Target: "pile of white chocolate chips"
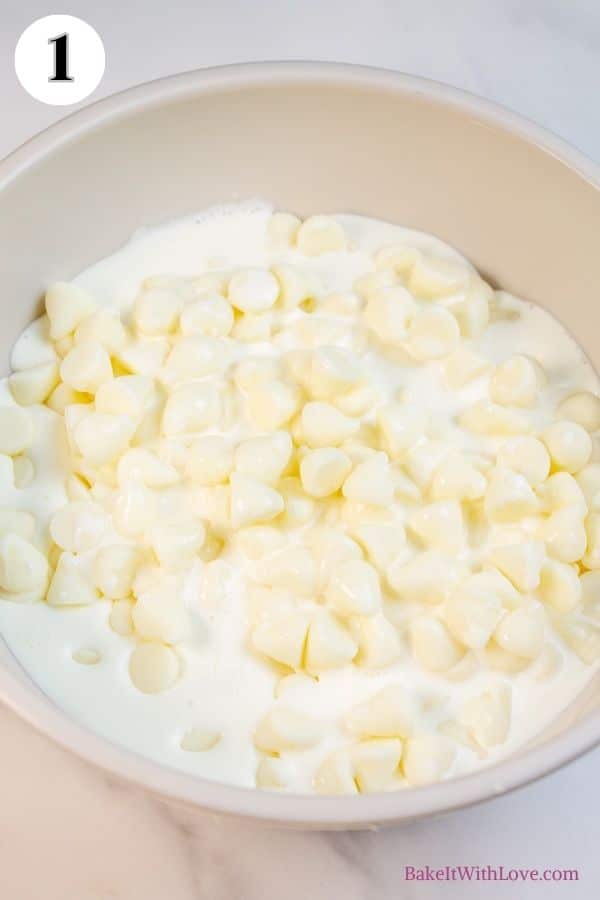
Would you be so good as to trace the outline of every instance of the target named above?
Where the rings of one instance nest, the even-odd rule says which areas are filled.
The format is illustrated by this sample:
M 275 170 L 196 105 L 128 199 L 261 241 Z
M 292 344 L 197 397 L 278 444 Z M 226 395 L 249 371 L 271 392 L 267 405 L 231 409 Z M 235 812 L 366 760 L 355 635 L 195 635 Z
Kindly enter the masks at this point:
M 592 666 L 600 656 L 600 470 L 593 437 L 600 427 L 600 399 L 588 389 L 558 394 L 539 361 L 521 352 L 492 363 L 482 338 L 493 320 L 508 328 L 520 314 L 455 254 L 435 255 L 403 242 L 377 247 L 349 290 L 327 292 L 314 261 L 352 259 L 354 249 L 340 221 L 323 215 L 305 219 L 276 212 L 268 221 L 269 247 L 284 260 L 265 267 L 205 271 L 197 276 L 147 277 L 125 316 L 98 305 L 78 284 L 56 283 L 47 290 L 45 315 L 36 327 L 50 336 L 42 359 L 9 375 L 10 394 L 0 408 L 1 478 L 23 487 L 37 477 L 27 451 L 36 439 L 32 410 L 39 404 L 60 418 L 64 432 L 64 502 L 43 520 L 22 508 L 0 510 L 0 587 L 4 601 L 44 602 L 65 617 L 67 607 L 109 603 L 108 623 L 129 647 L 128 672 L 134 687 L 147 694 L 166 692 L 187 676 L 182 643 L 190 638 L 189 612 L 179 586 L 197 568 L 222 592 L 233 567 L 244 597 L 245 647 L 274 674 L 272 703 L 249 737 L 256 749 L 256 785 L 286 789 L 292 760 L 337 735 L 310 775 L 312 789 L 324 793 L 369 792 L 435 781 L 451 773 L 458 747 L 480 760 L 509 737 L 514 676 L 527 670 L 536 680 L 556 678 L 566 658 Z M 394 673 L 334 721 L 293 706 L 294 686 L 310 683 L 316 689 L 331 672 Z M 437 699 L 419 688 L 412 672 L 433 673 L 443 692 L 462 691 L 449 717 L 430 716 Z M 208 721 L 183 735 L 182 749 L 211 754 L 222 736 Z M 83 665 L 103 665 L 100 652 L 76 647 L 73 657 Z M 475 673 L 488 679 L 476 692 L 467 689 Z

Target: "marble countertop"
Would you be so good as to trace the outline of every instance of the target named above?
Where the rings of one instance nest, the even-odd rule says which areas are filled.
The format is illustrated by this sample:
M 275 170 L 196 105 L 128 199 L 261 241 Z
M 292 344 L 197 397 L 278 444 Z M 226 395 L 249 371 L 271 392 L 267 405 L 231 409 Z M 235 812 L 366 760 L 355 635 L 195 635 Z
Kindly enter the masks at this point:
M 48 742 L 10 712 L 0 707 L 0 896 L 12 900 L 253 900 L 275 899 L 403 900 L 437 898 L 596 898 L 600 875 L 600 855 L 597 847 L 600 798 L 600 749 L 536 784 L 511 795 L 447 817 L 381 832 L 305 833 L 262 828 L 252 824 L 184 810 L 117 783 Z M 496 100 L 547 126 L 600 162 L 600 125 L 595 112 L 600 71 L 600 5 L 594 0 L 421 0 L 418 4 L 404 0 L 303 0 L 301 5 L 293 0 L 207 0 L 200 5 L 178 0 L 165 5 L 153 0 L 141 7 L 130 0 L 75 0 L 67 10 L 90 22 L 102 35 L 107 53 L 106 77 L 91 100 L 137 83 L 185 69 L 251 59 L 331 59 L 390 67 L 445 81 Z M 12 59 L 17 38 L 27 25 L 50 10 L 43 0 L 24 0 L 19 4 L 4 4 L 0 37 L 0 81 L 3 95 L 0 157 L 65 113 L 64 109 L 42 106 L 24 93 L 14 75 Z M 403 881 L 403 866 L 477 865 L 530 868 L 579 868 L 580 880 L 569 884 L 424 882 Z

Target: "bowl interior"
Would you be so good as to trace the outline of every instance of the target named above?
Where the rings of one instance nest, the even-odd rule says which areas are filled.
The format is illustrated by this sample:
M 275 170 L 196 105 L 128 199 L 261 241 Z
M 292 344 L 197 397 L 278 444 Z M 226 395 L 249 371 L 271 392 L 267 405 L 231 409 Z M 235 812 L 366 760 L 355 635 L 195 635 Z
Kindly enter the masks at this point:
M 414 79 L 346 67 L 292 64 L 234 68 L 172 78 L 109 99 L 75 116 L 30 143 L 0 167 L 0 244 L 5 262 L 0 355 L 6 371 L 10 346 L 36 311 L 45 286 L 56 278 L 66 279 L 118 247 L 140 226 L 158 223 L 217 203 L 259 197 L 298 213 L 345 211 L 378 217 L 436 234 L 460 250 L 495 284 L 546 307 L 565 324 L 600 369 L 600 307 L 592 302 L 600 280 L 600 182 L 570 163 L 578 156 L 535 131 L 471 98 Z M 583 747 L 569 745 L 568 733 L 585 720 L 586 746 L 600 737 L 600 721 L 591 729 L 588 722 L 600 707 L 598 679 L 535 743 L 546 747 L 563 737 L 561 749 L 519 769 L 496 766 L 496 785 L 511 786 L 559 763 Z M 477 787 L 452 793 L 445 787 L 416 792 L 424 799 L 365 806 L 360 814 L 339 813 L 341 822 L 419 815 L 493 793 L 489 772 L 464 779 Z M 131 777 L 216 807 L 214 787 L 194 789 L 188 776 L 174 776 L 167 787 L 156 778 L 156 766 L 115 754 L 101 741 L 80 751 Z M 8 700 L 21 708 L 31 701 L 30 717 L 40 725 L 40 711 L 47 702 L 0 641 L 0 682 L 9 677 Z M 53 713 L 45 729 L 73 746 L 82 736 L 67 740 L 64 722 Z M 314 803 L 305 821 L 325 822 L 325 806 Z M 295 818 L 277 796 L 275 819 Z M 223 807 L 242 812 L 239 802 L 221 801 Z M 226 797 L 236 798 L 244 791 L 229 788 Z

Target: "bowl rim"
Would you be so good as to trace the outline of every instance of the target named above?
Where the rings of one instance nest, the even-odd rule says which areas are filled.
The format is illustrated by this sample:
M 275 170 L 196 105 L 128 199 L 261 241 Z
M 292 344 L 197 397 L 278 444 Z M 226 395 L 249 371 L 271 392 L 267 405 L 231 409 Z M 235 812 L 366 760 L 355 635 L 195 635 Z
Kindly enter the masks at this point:
M 270 792 L 212 781 L 164 766 L 116 744 L 76 722 L 41 692 L 33 693 L 10 671 L 0 671 L 0 698 L 22 718 L 63 747 L 111 775 L 161 795 L 219 813 L 230 814 L 273 824 L 324 828 L 363 827 L 397 823 L 455 810 L 505 793 L 537 780 L 600 744 L 600 710 L 590 714 L 561 735 L 480 771 L 424 787 L 356 797 L 331 797 Z M 337 83 L 421 96 L 426 101 L 457 107 L 483 124 L 502 130 L 538 146 L 567 165 L 600 191 L 600 166 L 558 136 L 504 107 L 457 88 L 419 77 L 384 69 L 335 62 L 275 61 L 234 64 L 190 71 L 147 82 L 106 97 L 68 115 L 35 136 L 0 161 L 0 192 L 43 159 L 84 134 L 89 134 L 106 123 L 158 105 L 201 94 L 260 84 L 305 84 L 313 82 Z

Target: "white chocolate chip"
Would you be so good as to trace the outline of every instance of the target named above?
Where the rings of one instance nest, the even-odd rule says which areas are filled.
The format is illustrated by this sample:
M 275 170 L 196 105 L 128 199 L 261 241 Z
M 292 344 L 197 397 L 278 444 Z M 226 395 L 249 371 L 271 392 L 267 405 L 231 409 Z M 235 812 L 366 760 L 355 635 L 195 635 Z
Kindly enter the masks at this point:
M 210 750 L 218 744 L 222 737 L 221 733 L 212 729 L 197 726 L 185 732 L 180 741 L 180 745 L 183 750 L 189 752 L 206 752 Z
M 567 509 L 577 512 L 582 519 L 588 510 L 586 498 L 578 480 L 566 472 L 556 472 L 547 479 L 543 484 L 538 487 L 537 492 L 543 506 L 544 511 L 550 513 Z
M 582 588 L 585 579 L 594 573 L 586 573 L 580 581 L 576 569 L 570 565 L 555 560 L 547 559 L 542 566 L 538 593 L 543 602 L 560 613 L 569 613 L 579 605 L 582 595 Z
M 485 748 L 495 746 L 504 742 L 507 738 L 510 726 L 512 708 L 510 687 L 502 682 L 494 685 L 480 695 L 473 698 L 464 705 L 460 713 L 459 720 L 468 730 L 473 739 L 481 746 Z
M 592 665 L 600 659 L 600 626 L 596 623 L 577 615 L 560 616 L 555 619 L 555 626 L 565 643 L 579 658 L 585 665 Z
M 592 454 L 592 442 L 588 433 L 582 426 L 567 420 L 559 420 L 548 427 L 543 433 L 542 438 L 556 468 L 562 469 L 570 473 L 576 473 L 589 462 Z
M 137 600 L 132 610 L 132 620 L 135 631 L 141 639 L 162 642 L 166 644 L 176 644 L 185 638 L 189 631 L 189 617 L 182 603 L 176 593 L 177 589 L 176 579 L 167 577 L 162 579 L 152 588 L 138 593 Z
M 447 501 L 438 501 L 424 506 L 418 511 L 412 515 L 408 523 L 411 530 L 426 547 L 432 549 L 450 553 L 459 552 L 464 549 L 466 542 L 466 534 L 461 506 L 455 499 Z
M 460 332 L 458 324 L 454 316 L 443 307 L 433 307 L 421 311 L 412 319 L 408 331 L 408 338 L 406 342 L 406 348 L 413 358 L 422 362 L 446 357 L 456 349 L 460 339 Z
M 392 271 L 399 275 L 405 276 L 411 272 L 417 260 L 421 254 L 416 248 L 403 244 L 394 244 L 382 247 L 375 255 L 375 263 L 377 270 Z
M 57 607 L 72 606 L 85 606 L 93 603 L 98 599 L 98 595 L 94 587 L 81 571 L 76 557 L 72 553 L 63 552 L 59 558 L 57 567 L 51 579 L 46 599 L 48 605 Z
M 545 522 L 542 529 L 542 536 L 545 541 L 549 555 L 565 563 L 574 563 L 583 558 L 587 547 L 589 552 L 589 536 L 586 532 L 586 524 L 584 520 L 584 512 L 576 507 L 565 507 L 552 513 Z
M 492 571 L 473 574 L 458 586 L 446 602 L 443 613 L 447 626 L 454 637 L 465 646 L 476 649 L 484 647 L 504 613 L 503 604 L 507 599 L 512 600 L 517 594 L 511 583 L 498 573 Z
M 331 608 L 342 617 L 357 615 L 371 615 L 378 611 L 381 605 L 381 591 L 378 573 L 375 568 L 365 561 L 358 559 L 351 559 L 340 563 L 335 568 L 326 590 L 326 599 Z
M 135 424 L 130 417 L 121 415 L 112 415 L 92 412 L 84 416 L 74 429 L 73 437 L 78 450 L 86 460 L 95 465 L 112 462 L 127 448 L 135 430 Z
M 455 757 L 455 751 L 451 741 L 444 736 L 422 734 L 409 739 L 405 742 L 402 763 L 403 773 L 410 786 L 422 786 L 439 780 L 450 769 Z
M 319 285 L 318 280 L 313 274 L 288 264 L 279 264 L 271 269 L 279 282 L 279 303 L 287 310 L 295 309 L 310 300 L 315 299 L 319 292 Z
M 526 436 L 510 438 L 502 443 L 497 455 L 497 465 L 502 468 L 509 468 L 523 475 L 532 487 L 536 487 L 546 480 L 550 471 L 550 457 L 544 445 L 537 438 Z
M 462 387 L 483 375 L 490 366 L 490 362 L 485 357 L 478 354 L 469 347 L 461 345 L 449 356 L 445 359 L 445 369 L 446 377 L 450 386 L 457 389 Z
M 0 585 L 2 589 L 10 593 L 40 592 L 44 590 L 48 579 L 48 563 L 46 558 L 27 540 L 14 533 L 0 537 Z
M 344 626 L 333 616 L 324 609 L 317 613 L 311 622 L 308 630 L 304 663 L 307 672 L 312 675 L 317 676 L 326 671 L 340 668 L 349 664 L 357 654 L 358 646 L 354 639 Z
M 295 244 L 296 236 L 302 221 L 298 217 L 290 213 L 284 212 L 277 212 L 272 215 L 267 226 L 268 235 L 270 243 L 274 250 L 284 250 Z
M 25 406 L 44 403 L 57 384 L 59 379 L 57 363 L 53 362 L 48 362 L 14 373 L 9 377 L 8 381 L 11 392 L 16 402 Z
M 541 366 L 536 362 L 523 355 L 517 355 L 510 358 L 496 368 L 490 382 L 490 396 L 491 400 L 504 406 L 531 407 L 535 404 L 539 392 L 546 380 Z
M 269 313 L 246 313 L 235 321 L 231 335 L 237 342 L 244 343 L 250 343 L 254 342 L 261 343 L 269 342 L 273 333 L 274 321 Z
M 384 507 L 389 507 L 393 501 L 395 489 L 394 477 L 389 464 L 389 459 L 385 453 L 380 452 L 375 454 L 355 467 L 343 484 L 342 493 L 350 501 L 369 504 Z
M 452 558 L 437 551 L 426 551 L 417 555 L 414 559 L 407 561 L 404 555 L 400 555 L 387 569 L 387 580 L 399 597 L 408 602 L 416 602 L 434 605 L 442 603 L 448 599 L 452 591 L 461 579 L 461 568 Z
M 318 399 L 334 399 L 341 393 L 345 393 L 359 384 L 363 375 L 363 370 L 357 357 L 351 350 L 341 347 L 323 345 L 316 348 L 310 359 L 310 372 L 308 376 L 308 387 L 313 396 Z
M 257 767 L 256 774 L 256 786 L 266 790 L 276 790 L 285 789 L 293 778 L 295 773 L 294 768 L 289 759 L 283 759 L 278 757 L 268 756 L 264 756 L 260 761 Z
M 591 463 L 579 471 L 576 476 L 576 480 L 585 498 L 585 500 L 590 511 L 595 511 L 600 508 L 600 463 Z
M 397 737 L 406 738 L 414 733 L 419 717 L 419 709 L 414 697 L 400 684 L 392 683 L 383 688 L 367 700 L 351 709 L 345 719 L 346 727 L 350 733 L 363 738 L 392 738 Z
M 160 643 L 139 643 L 132 652 L 129 659 L 129 675 L 134 686 L 143 693 L 150 694 L 158 693 L 168 689 L 176 682 L 180 673 L 180 665 L 176 653 L 172 648 Z
M 351 756 L 355 774 L 355 780 L 361 794 L 374 793 L 385 790 L 391 782 L 400 762 L 403 750 L 402 742 L 397 739 L 375 739 L 361 742 L 352 747 Z
M 156 454 L 142 447 L 136 447 L 125 451 L 117 465 L 117 481 L 121 487 L 130 482 L 138 481 L 152 488 L 165 488 L 176 484 L 179 480 L 179 473 L 175 467 L 159 458 Z
M 249 418 L 253 425 L 259 429 L 266 431 L 278 430 L 287 424 L 297 411 L 300 405 L 300 394 L 296 386 L 277 380 L 263 382 L 249 390 L 246 400 Z
M 167 436 L 173 436 L 202 431 L 218 423 L 222 413 L 222 400 L 220 391 L 214 384 L 193 382 L 179 386 L 170 394 L 165 407 L 162 419 L 162 431 Z
M 290 460 L 292 453 L 292 441 L 287 431 L 275 431 L 269 435 L 262 437 L 251 438 L 239 444 L 235 452 L 234 459 L 235 471 L 275 486 L 280 479 Z
M 587 391 L 582 391 L 571 395 L 564 400 L 560 405 L 557 411 L 561 419 L 570 421 L 576 423 L 591 433 L 600 429 L 600 397 Z
M 296 243 L 299 251 L 309 256 L 316 256 L 328 253 L 346 250 L 346 239 L 343 227 L 332 218 L 321 215 L 315 215 L 305 220 L 298 230 L 296 237 Z
M 314 518 L 316 506 L 316 501 L 304 492 L 300 479 L 294 476 L 290 476 L 282 479 L 278 486 L 278 488 L 284 499 L 285 509 L 282 515 L 282 523 L 293 526 L 305 524 Z
M 0 406 L 0 453 L 12 456 L 19 454 L 30 447 L 34 438 L 34 429 L 32 417 L 27 411 L 17 406 Z
M 313 785 L 316 793 L 324 795 L 350 795 L 358 793 L 358 788 L 354 778 L 354 767 L 348 750 L 342 749 L 330 754 L 320 765 L 313 779 Z
M 271 308 L 277 301 L 280 289 L 278 280 L 271 272 L 261 269 L 245 269 L 235 274 L 229 282 L 228 295 L 229 300 L 234 307 L 240 311 L 254 313 L 264 311 Z
M 177 571 L 191 565 L 204 543 L 206 536 L 206 529 L 202 522 L 190 520 L 180 520 L 176 522 L 165 522 L 154 525 L 148 532 L 148 540 L 159 563 L 164 568 Z
M 254 744 L 260 750 L 272 753 L 279 753 L 284 751 L 304 749 L 313 746 L 319 742 L 322 732 L 322 728 L 319 722 L 312 717 L 305 715 L 285 706 L 274 706 L 260 722 L 254 734 Z
M 526 478 L 522 475 L 506 468 L 497 468 L 492 473 L 488 485 L 484 502 L 486 514 L 490 520 L 497 522 L 514 522 L 536 513 L 539 507 L 539 503 Z
M 353 534 L 366 553 L 369 560 L 381 574 L 385 575 L 394 561 L 409 555 L 405 530 L 402 524 L 398 521 L 382 522 L 366 522 L 356 524 L 353 530 Z
M 310 597 L 316 591 L 317 581 L 317 567 L 312 553 L 305 547 L 286 544 L 267 556 L 261 558 L 258 562 L 255 569 L 256 577 L 261 583 L 277 587 L 287 588 L 301 595 Z
M 303 408 L 300 419 L 300 426 L 303 439 L 310 448 L 321 448 L 331 446 L 338 446 L 358 430 L 359 424 L 354 420 L 346 416 L 335 407 L 325 402 L 308 402 Z
M 302 612 L 295 612 L 278 617 L 272 621 L 267 621 L 260 624 L 252 631 L 252 644 L 255 649 L 269 658 L 293 669 L 300 669 L 303 661 L 304 651 L 310 620 L 309 616 Z
M 158 374 L 169 351 L 169 342 L 164 338 L 147 339 L 143 338 L 129 342 L 115 354 L 118 363 L 131 374 L 153 377 Z
M 303 458 L 300 467 L 300 475 L 304 490 L 312 497 L 323 498 L 335 493 L 339 490 L 350 472 L 352 466 L 349 458 L 341 451 L 335 448 L 328 447 L 310 451 Z
M 208 271 L 191 279 L 190 283 L 196 297 L 204 297 L 215 293 L 226 294 L 230 277 L 230 273 L 223 271 Z
M 50 323 L 50 337 L 56 341 L 72 333 L 83 320 L 95 311 L 95 303 L 88 293 L 76 285 L 63 282 L 57 282 L 49 287 L 46 292 L 45 299 L 46 312 Z
M 486 489 L 486 477 L 465 456 L 455 453 L 446 457 L 436 469 L 431 483 L 430 492 L 433 499 L 438 500 L 444 500 L 453 499 L 461 501 L 472 501 L 477 500 L 484 496 Z
M 175 330 L 178 322 L 180 313 L 183 307 L 183 298 L 177 291 L 164 287 L 149 287 L 141 292 L 135 300 L 132 317 L 134 325 L 141 334 L 154 337 L 167 334 Z
M 238 528 L 253 524 L 269 521 L 277 516 L 284 509 L 284 502 L 280 493 L 257 479 L 235 472 L 230 477 L 231 491 L 231 516 L 233 528 Z
M 464 297 L 451 305 L 451 309 L 459 324 L 462 335 L 467 338 L 475 339 L 481 336 L 489 323 L 490 315 L 490 305 L 493 295 L 493 289 L 481 279 L 475 276 L 470 279 Z
M 436 672 L 443 672 L 451 668 L 459 662 L 464 655 L 464 649 L 452 636 L 442 621 L 431 616 L 419 616 L 412 619 L 410 625 L 410 633 L 412 650 L 419 664 L 426 670 Z
M 286 615 L 292 614 L 295 609 L 295 598 L 291 591 L 287 590 L 258 585 L 250 585 L 247 590 L 246 602 L 247 606 L 248 618 L 253 627 L 265 622 L 274 622 Z
M 23 489 L 29 486 L 34 480 L 36 472 L 34 465 L 30 458 L 24 455 L 20 455 L 13 458 L 14 483 L 16 488 Z
M 95 395 L 95 408 L 97 412 L 107 414 L 128 416 L 137 421 L 141 420 L 143 414 L 151 404 L 155 394 L 155 388 L 153 379 L 143 375 L 126 375 L 117 377 L 101 385 Z
M 545 634 L 545 617 L 543 608 L 539 603 L 519 608 L 508 613 L 500 622 L 495 629 L 494 636 L 496 643 L 509 653 L 528 659 L 535 659 L 543 649 Z
M 541 542 L 523 540 L 518 543 L 502 545 L 492 548 L 489 554 L 489 561 L 512 582 L 517 589 L 526 593 L 533 591 L 539 586 L 542 567 L 545 559 L 545 545 Z
M 140 535 L 153 524 L 157 514 L 157 505 L 154 493 L 141 482 L 130 482 L 118 491 L 114 496 L 113 511 L 113 518 L 116 528 L 123 534 L 129 537 L 136 537 Z
M 193 303 L 186 305 L 181 314 L 180 321 L 181 333 L 186 336 L 200 334 L 212 337 L 224 337 L 231 332 L 234 322 L 234 314 L 230 303 L 220 293 L 201 298 Z
M 526 433 L 531 430 L 529 420 L 519 411 L 483 400 L 465 410 L 459 417 L 459 422 L 462 427 L 478 435 L 489 435 L 506 436 Z
M 88 666 L 97 664 L 101 661 L 102 657 L 101 653 L 97 649 L 83 647 L 73 651 L 72 657 L 74 661 L 82 665 Z
M 84 500 L 71 502 L 67 504 L 55 513 L 50 523 L 50 534 L 57 545 L 62 549 L 74 553 L 81 553 L 97 546 L 102 539 L 107 528 L 107 517 L 103 509 L 97 504 Z
M 88 403 L 92 400 L 92 396 L 76 391 L 64 382 L 60 382 L 50 394 L 46 401 L 46 405 L 52 410 L 60 415 L 64 415 L 66 408 L 70 405 Z
M 453 260 L 423 254 L 419 254 L 412 265 L 408 282 L 409 288 L 414 295 L 424 299 L 435 299 L 452 294 L 464 287 L 467 283 L 471 273 L 466 266 Z
M 383 613 L 375 613 L 374 615 L 353 617 L 350 621 L 350 625 L 353 636 L 358 643 L 359 652 L 354 659 L 355 665 L 372 670 L 388 668 L 402 656 L 402 647 L 398 632 L 394 626 Z
M 338 565 L 347 560 L 362 558 L 362 553 L 358 544 L 343 531 L 325 526 L 317 526 L 308 533 L 308 539 L 310 543 L 310 547 L 318 564 L 319 580 L 322 585 L 326 585 L 336 572 Z
M 113 372 L 110 357 L 105 348 L 99 343 L 95 341 L 86 341 L 76 345 L 64 358 L 60 367 L 60 375 L 63 381 L 77 391 L 91 393 L 95 393 L 102 384 L 113 378 Z
M 378 424 L 383 435 L 387 450 L 394 459 L 398 458 L 413 446 L 422 437 L 427 425 L 426 413 L 422 410 L 411 406 L 405 406 L 400 403 L 378 409 L 377 416 Z
M 233 450 L 228 440 L 219 435 L 208 435 L 196 438 L 187 451 L 185 462 L 187 475 L 195 482 L 206 485 L 216 485 L 227 480 L 233 468 L 234 460 Z
M 117 600 L 113 602 L 109 618 L 109 625 L 114 632 L 122 636 L 127 637 L 131 636 L 134 630 L 133 625 L 132 614 L 133 604 L 128 600 Z
M 417 313 L 417 305 L 412 295 L 403 287 L 398 285 L 377 290 L 371 294 L 364 312 L 365 321 L 371 329 L 383 343 L 392 344 L 402 346 L 407 339 L 410 325 Z
M 74 336 L 75 344 L 85 343 L 92 341 L 100 343 L 111 356 L 124 347 L 127 341 L 127 332 L 118 315 L 108 310 L 100 310 L 85 318 L 78 326 Z
M 238 530 L 235 536 L 236 544 L 247 557 L 254 560 L 259 559 L 281 548 L 285 543 L 285 538 L 280 529 L 272 526 L 257 525 L 243 528 Z

